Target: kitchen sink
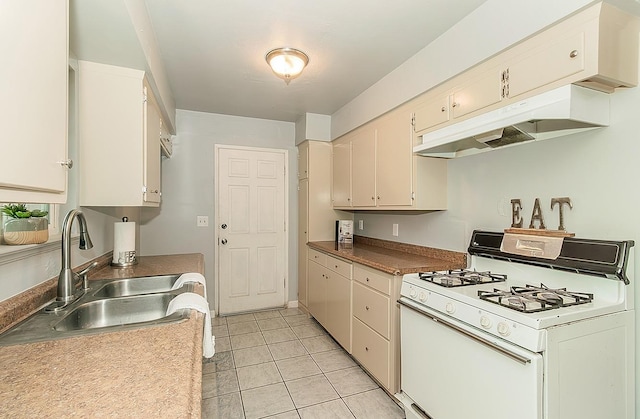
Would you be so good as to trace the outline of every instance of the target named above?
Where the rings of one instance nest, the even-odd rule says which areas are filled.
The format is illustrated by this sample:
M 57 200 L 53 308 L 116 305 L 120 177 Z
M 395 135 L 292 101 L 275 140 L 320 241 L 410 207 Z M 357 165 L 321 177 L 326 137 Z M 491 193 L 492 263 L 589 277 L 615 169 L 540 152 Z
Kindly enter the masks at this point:
M 169 303 L 177 294 L 165 293 L 94 300 L 79 305 L 73 309 L 59 322 L 54 326 L 54 330 L 59 332 L 136 324 L 141 323 L 154 324 L 173 321 L 177 316 L 165 316 Z
M 118 297 L 154 293 L 170 291 L 171 288 L 181 275 L 165 275 L 163 276 L 153 276 L 130 278 L 125 279 L 111 280 L 98 288 L 94 295 L 97 297 Z M 185 285 L 189 286 L 190 284 Z
M 190 309 L 180 309 L 167 317 L 166 312 L 170 301 L 181 293 L 193 291 L 194 283 L 188 283 L 175 291 L 170 288 L 180 275 L 165 275 L 122 279 L 118 278 L 90 281 L 90 289 L 75 301 L 62 307 L 55 300 L 26 319 L 0 335 L 0 346 L 55 340 L 71 337 L 134 329 L 179 322 L 189 319 Z

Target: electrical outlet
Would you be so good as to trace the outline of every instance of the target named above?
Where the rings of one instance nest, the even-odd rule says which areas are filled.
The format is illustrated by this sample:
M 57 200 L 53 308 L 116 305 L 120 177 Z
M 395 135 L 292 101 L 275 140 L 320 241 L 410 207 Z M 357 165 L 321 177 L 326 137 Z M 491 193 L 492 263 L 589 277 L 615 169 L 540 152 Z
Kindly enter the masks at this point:
M 208 216 L 197 216 L 197 226 L 200 227 L 208 227 Z
M 363 220 L 358 220 L 358 226 L 359 230 L 364 230 L 364 224 Z
M 397 237 L 398 235 L 398 224 L 395 224 L 394 222 L 393 226 L 393 230 L 392 232 L 393 236 Z

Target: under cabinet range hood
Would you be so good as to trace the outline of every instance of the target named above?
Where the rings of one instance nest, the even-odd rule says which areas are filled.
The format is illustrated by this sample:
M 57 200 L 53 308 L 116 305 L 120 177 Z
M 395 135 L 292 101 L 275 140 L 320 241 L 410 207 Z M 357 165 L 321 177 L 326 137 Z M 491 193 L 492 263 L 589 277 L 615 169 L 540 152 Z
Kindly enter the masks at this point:
M 454 158 L 491 150 L 501 147 L 557 137 L 599 127 L 608 126 L 610 105 L 609 94 L 570 84 L 506 106 L 421 135 L 422 143 L 414 147 L 414 153 L 426 156 L 449 158 Z

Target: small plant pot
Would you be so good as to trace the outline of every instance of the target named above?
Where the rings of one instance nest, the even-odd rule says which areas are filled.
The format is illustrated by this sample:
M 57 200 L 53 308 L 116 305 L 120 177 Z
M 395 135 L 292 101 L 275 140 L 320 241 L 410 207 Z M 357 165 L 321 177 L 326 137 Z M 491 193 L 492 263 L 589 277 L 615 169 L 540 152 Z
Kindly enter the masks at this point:
M 49 237 L 48 224 L 48 219 L 40 217 L 33 218 L 11 219 L 5 222 L 3 230 L 4 230 L 3 234 L 4 242 L 9 245 L 39 244 L 47 242 Z

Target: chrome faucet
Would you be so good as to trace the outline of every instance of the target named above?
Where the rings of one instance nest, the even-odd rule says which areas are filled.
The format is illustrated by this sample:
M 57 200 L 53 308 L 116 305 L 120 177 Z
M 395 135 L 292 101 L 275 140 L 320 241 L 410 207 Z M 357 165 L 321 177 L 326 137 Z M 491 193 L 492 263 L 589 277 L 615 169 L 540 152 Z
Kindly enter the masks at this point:
M 77 218 L 80 224 L 79 248 L 83 250 L 90 249 L 93 247 L 88 231 L 86 220 L 82 212 L 77 209 L 73 209 L 67 214 L 63 222 L 62 231 L 62 267 L 58 279 L 57 296 L 56 301 L 68 303 L 78 298 L 87 286 L 87 272 L 98 264 L 94 263 L 80 273 L 73 272 L 71 268 L 71 229 L 74 219 Z M 80 280 L 84 282 L 83 286 L 77 290 Z

